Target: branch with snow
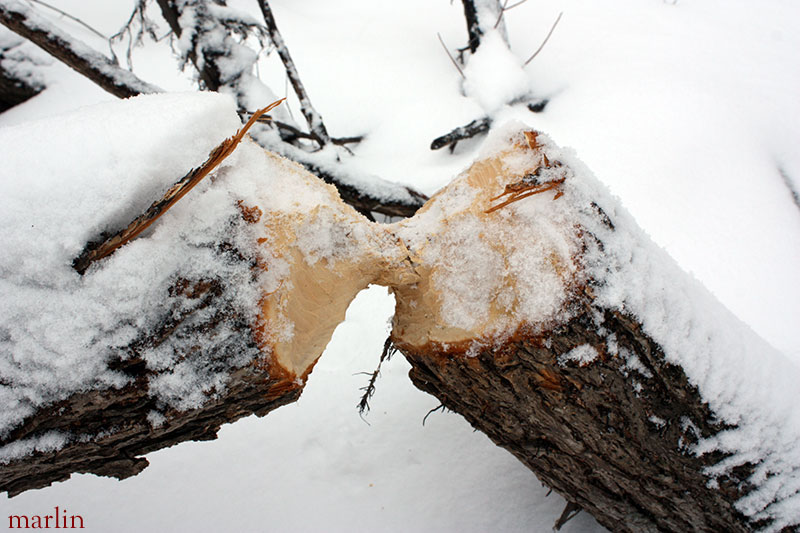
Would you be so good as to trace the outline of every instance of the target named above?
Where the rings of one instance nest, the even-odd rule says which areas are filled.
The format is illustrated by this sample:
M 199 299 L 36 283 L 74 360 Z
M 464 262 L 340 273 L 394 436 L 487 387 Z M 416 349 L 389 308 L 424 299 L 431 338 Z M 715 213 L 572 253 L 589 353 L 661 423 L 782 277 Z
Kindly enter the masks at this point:
M 251 73 L 258 55 L 243 43 L 250 31 L 267 31 L 253 19 L 227 7 L 201 2 L 157 0 L 164 16 L 180 40 L 179 46 L 186 61 L 195 66 L 203 86 L 209 90 L 233 93 L 241 110 L 255 109 L 277 99 L 272 91 Z M 373 176 L 364 176 L 340 163 L 337 155 L 326 152 L 312 153 L 293 146 L 300 139 L 322 140 L 317 129 L 306 135 L 293 125 L 290 116 L 278 111 L 276 124 L 280 137 L 277 141 L 267 134 L 255 136 L 265 142 L 265 147 L 293 157 L 325 181 L 336 185 L 344 198 L 363 213 L 375 212 L 393 216 L 411 216 L 428 197 L 407 187 L 397 185 Z M 161 91 L 156 87 L 143 81 L 130 71 L 121 68 L 106 57 L 55 27 L 29 7 L 14 0 L 0 5 L 0 22 L 29 40 L 115 96 L 123 98 Z M 336 145 L 358 142 L 362 137 L 331 138 L 325 133 L 327 142 Z M 238 35 L 238 42 L 232 34 Z
M 545 99 L 532 97 L 527 77 L 523 69 L 541 52 L 561 18 L 560 14 L 539 48 L 523 64 L 511 51 L 503 19 L 505 12 L 522 4 L 524 0 L 509 6 L 507 1 L 491 0 L 463 0 L 464 10 L 469 36 L 468 46 L 460 51 L 460 60 L 466 67 L 458 70 L 462 77 L 462 94 L 476 101 L 485 111 L 486 115 L 435 139 L 431 144 L 432 151 L 448 145 L 453 150 L 457 142 L 489 131 L 494 116 L 505 106 L 525 103 L 531 112 L 542 112 L 547 103 Z
M 31 54 L 26 48 L 22 39 L 8 32 L 3 31 L 0 35 L 0 113 L 10 108 L 29 99 L 43 90 L 45 85 L 35 68 L 42 64 L 42 60 Z
M 160 92 L 159 88 L 141 80 L 131 72 L 121 68 L 111 60 L 80 41 L 75 39 L 51 24 L 28 6 L 15 0 L 11 0 L 0 4 L 0 23 L 37 45 L 108 92 L 121 98 L 127 98 L 138 94 Z
M 298 74 L 297 69 L 282 36 L 279 31 L 271 9 L 267 0 L 259 0 L 259 6 L 263 15 L 271 40 L 284 65 L 287 76 L 300 102 L 301 110 L 308 124 L 311 134 L 321 147 L 330 142 L 330 138 L 321 116 L 314 108 Z

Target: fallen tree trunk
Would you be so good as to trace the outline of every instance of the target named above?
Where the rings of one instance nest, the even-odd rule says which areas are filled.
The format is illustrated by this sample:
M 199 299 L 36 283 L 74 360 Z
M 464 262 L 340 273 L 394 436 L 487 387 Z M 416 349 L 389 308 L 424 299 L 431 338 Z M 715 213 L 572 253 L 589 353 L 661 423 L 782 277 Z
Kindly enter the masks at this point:
M 236 146 L 244 131 L 213 149 L 207 161 L 174 186 L 140 218 L 106 241 L 114 244 L 108 252 L 83 254 L 71 273 L 62 270 L 70 261 L 65 257 L 45 258 L 43 272 L 11 274 L 4 281 L 11 310 L 0 326 L 0 394 L 4 410 L 0 425 L 0 489 L 12 495 L 66 479 L 75 471 L 122 478 L 137 474 L 148 465 L 142 455 L 183 441 L 214 439 L 220 426 L 251 414 L 262 415 L 299 397 L 310 372 L 355 295 L 373 281 L 400 283 L 402 250 L 382 226 L 369 222 L 341 200 L 335 190 L 298 166 L 268 153 L 249 140 L 237 149 L 238 167 L 222 161 Z M 47 237 L 69 242 L 84 231 L 79 226 L 94 216 L 72 210 L 55 222 Z M 62 324 L 75 332 L 78 346 L 50 351 L 47 337 Z M 192 113 L 199 102 L 227 102 L 228 121 L 238 122 L 228 100 L 205 93 L 173 99 Z M 203 193 L 183 196 L 189 179 L 221 164 Z M 135 188 L 141 160 L 155 154 L 130 154 L 115 163 L 131 171 L 126 177 Z M 20 296 L 32 288 L 48 284 L 47 297 L 61 302 L 57 310 Z M 92 138 L 93 121 L 113 120 L 113 105 L 86 119 L 82 138 Z M 32 224 L 9 230 L 34 243 L 22 256 L 38 257 Z M 44 205 L 31 207 L 29 216 L 44 228 L 53 215 Z M 100 166 L 84 165 L 100 190 L 108 182 Z M 136 238 L 137 230 L 168 209 L 171 216 L 160 218 L 147 237 Z M 345 255 L 347 262 L 324 256 L 331 239 L 337 243 L 332 253 Z M 147 117 L 149 104 L 140 100 L 126 103 Z M 232 197 L 224 184 L 230 177 L 243 189 Z M 8 202 L 28 202 L 20 191 L 13 188 Z M 47 325 L 37 334 L 26 325 L 37 320 Z M 164 142 L 164 133 L 153 126 L 154 143 Z M 123 144 L 131 131 L 115 131 Z M 29 133 L 10 132 L 9 136 L 35 138 Z M 98 310 L 103 326 L 92 322 Z M 261 186 L 260 202 L 251 194 Z M 187 210 L 183 218 L 173 205 Z M 2 269 L 20 270 L 4 263 Z M 101 194 L 88 189 L 82 195 Z
M 211 247 L 237 275 L 187 275 L 175 270 L 163 305 L 147 312 L 166 317 L 104 364 L 133 378 L 121 387 L 82 391 L 40 408 L 4 434 L 2 456 L 17 446 L 30 449 L 8 460 L 0 487 L 13 493 L 66 477 L 71 470 L 124 476 L 136 473 L 144 464 L 135 456 L 185 438 L 212 438 L 220 423 L 253 411 L 260 415 L 295 398 L 353 297 L 370 282 L 390 286 L 397 300 L 391 340 L 412 364 L 411 380 L 511 452 L 546 483 L 614 531 L 777 531 L 800 524 L 798 416 L 794 409 L 798 370 L 735 318 L 648 239 L 609 194 L 574 157 L 535 132 L 501 131 L 492 139 L 484 157 L 432 199 L 413 217 L 392 225 L 371 224 L 338 199 L 333 189 L 292 165 L 243 142 L 235 165 L 223 166 L 210 190 L 239 191 L 238 221 L 213 236 Z M 87 285 L 126 266 L 119 253 L 150 247 L 152 238 L 140 238 L 86 271 Z M 184 383 L 176 367 L 194 359 L 224 366 L 223 375 L 200 373 L 201 381 Z M 49 430 L 68 428 L 74 438 L 47 450 Z M 252 289 L 261 297 L 242 300 L 235 292 Z M 170 247 L 194 242 L 192 235 L 167 242 Z M 103 405 L 115 410 L 114 417 L 102 418 Z M 186 404 L 184 387 L 199 400 Z M 158 343 L 171 345 L 166 359 Z

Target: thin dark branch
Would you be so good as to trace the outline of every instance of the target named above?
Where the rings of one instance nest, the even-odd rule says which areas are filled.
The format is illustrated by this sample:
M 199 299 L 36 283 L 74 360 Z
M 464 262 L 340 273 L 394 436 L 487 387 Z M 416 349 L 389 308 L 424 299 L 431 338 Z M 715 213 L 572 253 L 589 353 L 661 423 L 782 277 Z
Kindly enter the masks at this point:
M 499 14 L 494 26 L 495 30 L 498 27 L 503 19 L 505 12 L 506 12 L 525 3 L 528 0 L 521 0 L 514 4 L 508 7 L 508 0 L 505 0 Z
M 33 9 L 18 2 L 0 3 L 0 22 L 11 30 L 32 42 L 53 56 L 92 81 L 108 92 L 123 99 L 143 93 L 159 93 L 160 89 L 143 81 L 129 71 L 121 68 L 107 57 L 97 52 L 82 42 L 69 36 L 38 15 Z
M 561 515 L 554 525 L 554 529 L 558 531 L 570 520 L 580 513 L 582 509 L 580 506 L 572 502 L 567 502 L 566 506 Z
M 439 411 L 440 410 L 444 411 L 446 409 L 444 405 L 440 403 L 440 405 L 430 410 L 425 416 L 422 421 L 422 425 L 424 426 L 428 417 L 435 412 Z
M 563 14 L 561 11 L 556 19 L 547 35 L 544 40 L 536 51 L 523 63 L 523 67 L 527 66 L 541 51 L 544 47 L 553 33 Z
M 97 30 L 82 20 L 58 8 L 40 0 L 28 0 L 30 1 L 52 10 L 69 19 L 77 23 L 85 28 L 94 34 L 102 39 L 107 40 L 108 38 Z
M 251 118 L 234 136 L 224 141 L 211 152 L 208 158 L 200 167 L 193 169 L 167 191 L 161 199 L 151 205 L 146 211 L 131 222 L 126 228 L 99 242 L 89 243 L 79 257 L 74 260 L 73 267 L 79 274 L 83 275 L 91 264 L 108 256 L 117 249 L 136 237 L 175 204 L 229 155 L 233 152 L 247 131 L 256 121 L 259 117 L 281 103 L 283 98 L 258 111 Z
M 282 139 L 286 142 L 291 142 L 295 139 L 303 139 L 319 141 L 318 137 L 313 133 L 305 132 L 292 125 L 276 120 L 272 117 L 264 116 L 259 119 L 258 122 L 274 124 L 281 132 Z M 353 137 L 331 138 L 330 140 L 332 144 L 342 146 L 349 144 L 353 144 L 360 143 L 365 138 L 362 136 L 351 136 Z M 248 111 L 247 114 L 253 114 Z
M 800 209 L 800 195 L 788 173 L 782 167 L 778 167 L 778 171 L 791 196 L 794 203 Z
M 284 65 L 286 73 L 300 102 L 301 110 L 308 124 L 310 130 L 316 137 L 321 147 L 331 141 L 321 116 L 313 107 L 299 76 L 297 69 L 286 45 L 278 29 L 270 7 L 267 0 L 258 0 L 266 24 L 269 36 Z
M 443 39 L 439 33 L 437 33 L 437 38 L 438 36 L 439 41 L 453 64 L 460 74 L 462 78 L 465 78 L 465 75 L 463 71 L 456 61 L 450 53 L 447 46 L 443 40 Z
M 134 47 L 142 44 L 145 32 L 155 41 L 159 39 L 156 33 L 156 26 L 145 16 L 146 0 L 137 0 L 136 4 L 127 21 L 120 29 L 120 30 L 108 39 L 109 49 L 116 60 L 116 55 L 113 49 L 113 43 L 116 41 L 122 41 L 126 34 L 128 37 L 128 44 L 126 50 L 126 57 L 128 68 L 132 70 L 132 51 Z M 138 17 L 139 27 L 135 34 L 132 28 L 134 22 Z
M 472 54 L 476 52 L 480 44 L 480 39 L 483 34 L 480 28 L 480 23 L 474 0 L 462 0 L 467 27 L 468 35 L 468 47 Z
M 492 120 L 489 116 L 483 118 L 474 120 L 468 124 L 457 128 L 446 134 L 435 139 L 430 146 L 431 150 L 437 150 L 449 145 L 452 145 L 462 140 L 468 139 L 485 132 L 491 128 Z
M 387 337 L 383 349 L 378 365 L 374 372 L 371 375 L 368 385 L 360 389 L 364 392 L 357 406 L 359 413 L 363 417 L 364 413 L 369 412 L 369 401 L 374 394 L 375 390 L 375 383 L 380 372 L 380 368 L 384 361 L 388 361 L 397 350 L 393 345 L 391 337 Z
M 188 52 L 188 59 L 195 67 L 198 73 L 198 76 L 204 88 L 211 91 L 218 91 L 223 84 L 219 70 L 213 60 L 208 60 L 198 57 L 196 48 L 193 46 Z M 160 8 L 163 18 L 166 20 L 176 37 L 180 38 L 182 34 L 183 30 L 179 22 L 181 14 L 176 5 L 174 0 L 156 0 Z

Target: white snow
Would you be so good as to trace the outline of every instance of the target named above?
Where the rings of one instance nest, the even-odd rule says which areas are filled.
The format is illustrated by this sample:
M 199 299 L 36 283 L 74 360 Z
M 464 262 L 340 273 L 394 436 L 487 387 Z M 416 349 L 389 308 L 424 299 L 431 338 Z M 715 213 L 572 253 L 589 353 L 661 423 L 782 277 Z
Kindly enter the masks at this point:
M 491 30 L 482 37 L 480 47 L 470 58 L 464 70 L 464 91 L 466 96 L 473 98 L 480 104 L 487 114 L 492 114 L 504 105 L 509 104 L 525 96 L 529 91 L 529 82 L 520 61 L 509 48 L 497 30 Z
M 559 357 L 559 363 L 562 364 L 568 362 L 578 363 L 581 367 L 589 364 L 597 358 L 599 354 L 593 346 L 588 344 L 584 344 L 574 348 L 568 352 Z
M 531 114 L 521 106 L 501 107 L 496 119 L 518 119 L 550 134 L 559 145 L 572 146 L 603 183 L 619 196 L 638 224 L 742 320 L 784 353 L 800 359 L 800 284 L 796 283 L 800 254 L 800 213 L 786 184 L 798 191 L 800 124 L 800 65 L 796 60 L 800 37 L 795 27 L 800 11 L 794 0 L 777 0 L 757 6 L 747 0 L 615 0 L 611 2 L 549 0 L 522 4 L 504 16 L 514 55 L 523 59 L 538 47 L 560 10 L 565 14 L 542 53 L 525 68 L 532 94 L 551 98 L 545 113 Z M 422 429 L 421 418 L 438 402 L 412 388 L 406 375 L 408 365 L 398 357 L 384 367 L 367 427 L 353 409 L 365 380 L 351 374 L 374 368 L 393 303 L 383 289 L 373 288 L 358 297 L 312 375 L 302 399 L 261 419 L 250 418 L 222 429 L 220 441 L 186 444 L 148 455 L 153 466 L 124 482 L 84 475 L 48 488 L 0 501 L 1 514 L 37 514 L 58 504 L 85 515 L 88 528 L 114 531 L 256 529 L 350 531 L 355 526 L 377 531 L 549 531 L 564 506 L 513 459 L 455 415 L 435 413 Z M 366 0 L 283 2 L 270 3 L 306 86 L 332 135 L 368 134 L 352 163 L 357 170 L 434 193 L 470 162 L 480 141 L 460 143 L 454 155 L 427 150 L 430 140 L 485 113 L 478 100 L 460 95 L 461 80 L 435 37 L 439 31 L 452 49 L 467 40 L 459 2 Z M 0 115 L 0 127 L 42 117 L 37 133 L 45 133 L 51 116 L 112 97 L 56 63 L 46 69 L 48 89 L 28 103 Z M 164 43 L 134 50 L 134 65 L 141 78 L 171 90 L 189 88 L 188 75 L 179 73 Z M 129 3 L 52 0 L 54 4 L 113 34 L 129 15 Z M 281 96 L 286 84 L 282 66 L 274 54 L 258 63 L 261 78 Z M 796 382 L 759 389 L 740 382 L 742 395 L 772 395 L 778 406 L 797 393 Z M 761 435 L 733 433 L 707 447 L 739 449 L 772 439 L 773 430 Z M 43 11 L 53 22 L 103 52 L 106 45 L 73 22 Z M 583 513 L 561 531 L 603 531 Z M 753 510 L 761 508 L 772 490 L 769 477 L 754 502 L 742 502 Z M 259 16 L 251 0 L 228 0 L 231 7 Z M 776 409 L 776 429 L 790 420 Z M 792 442 L 773 441 L 772 449 L 791 448 Z M 8 216 L 8 202 L 1 196 L 0 216 Z M 42 291 L 30 289 L 31 307 Z M 202 128 L 192 127 L 191 135 L 206 136 Z M 56 338 L 60 350 L 68 347 L 63 336 Z M 272 102 L 269 94 L 251 108 Z M 1 145 L 3 164 L 11 152 Z M 69 164 L 52 175 L 71 172 Z M 724 368 L 712 374 L 723 380 Z M 792 509 L 773 509 L 784 516 Z

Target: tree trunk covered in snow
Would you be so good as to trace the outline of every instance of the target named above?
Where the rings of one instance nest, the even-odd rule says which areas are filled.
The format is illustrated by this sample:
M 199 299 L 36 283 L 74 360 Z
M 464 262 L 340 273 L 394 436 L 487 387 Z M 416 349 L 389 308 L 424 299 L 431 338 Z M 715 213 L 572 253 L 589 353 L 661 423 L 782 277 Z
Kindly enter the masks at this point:
M 651 242 L 570 154 L 557 149 L 541 134 L 514 135 L 500 154 L 477 162 L 458 179 L 434 197 L 415 217 L 397 224 L 419 279 L 415 284 L 394 288 L 397 304 L 391 340 L 411 364 L 410 378 L 418 388 L 437 397 L 445 408 L 456 412 L 518 458 L 544 482 L 613 531 L 748 531 L 766 526 L 778 530 L 797 523 L 798 517 L 781 517 L 781 507 L 788 509 L 793 495 L 795 465 L 783 455 L 798 443 L 792 429 L 777 435 L 788 423 L 786 406 L 778 407 L 772 392 L 797 387 L 793 377 L 781 381 L 784 368 L 770 375 L 763 370 L 782 358 L 727 311 Z M 437 218 L 432 234 L 419 231 L 425 217 Z M 755 449 L 752 434 L 764 440 Z M 774 475 L 769 487 L 759 484 Z
M 164 298 L 163 306 L 153 309 L 141 309 L 142 314 L 159 317 L 157 328 L 142 336 L 108 362 L 108 368 L 128 376 L 130 382 L 120 389 L 111 388 L 78 392 L 64 400 L 40 409 L 0 442 L 11 453 L 15 445 L 23 453 L 27 447 L 36 452 L 10 461 L 0 467 L 0 490 L 12 495 L 68 479 L 72 473 L 90 473 L 122 479 L 140 473 L 149 463 L 141 455 L 185 441 L 215 439 L 221 425 L 252 414 L 263 416 L 273 409 L 294 401 L 300 396 L 304 384 L 277 367 L 266 364 L 257 344 L 251 325 L 233 303 L 232 294 L 243 289 L 224 279 L 200 279 L 178 278 Z M 179 360 L 195 360 L 211 366 L 224 364 L 225 360 L 235 357 L 249 361 L 228 372 L 228 384 L 199 407 L 187 410 L 164 407 L 152 393 L 149 385 L 157 379 L 169 379 L 173 368 L 157 371 L 147 367 L 142 352 L 177 346 L 183 348 L 176 355 Z M 234 248 L 221 243 L 217 253 L 226 260 L 249 261 Z M 48 450 L 48 440 L 55 435 L 78 435 L 57 451 Z
M 132 378 L 123 388 L 79 391 L 63 401 L 39 409 L 0 442 L 13 457 L 0 474 L 0 489 L 15 493 L 65 478 L 73 471 L 128 477 L 147 465 L 138 455 L 184 440 L 213 438 L 220 424 L 251 413 L 263 414 L 298 397 L 307 377 L 355 295 L 369 284 L 383 284 L 393 290 L 397 303 L 391 339 L 411 363 L 411 380 L 516 456 L 544 482 L 613 531 L 748 531 L 761 526 L 779 530 L 797 525 L 795 480 L 797 415 L 774 390 L 796 388 L 796 371 L 654 245 L 574 156 L 537 132 L 497 131 L 481 159 L 430 200 L 415 216 L 387 226 L 368 222 L 339 200 L 332 187 L 246 142 L 236 162 L 217 179 L 233 188 L 236 179 L 264 181 L 271 194 L 247 199 L 229 241 L 254 245 L 243 250 L 224 239 L 214 245 L 215 253 L 226 258 L 220 269 L 242 264 L 248 275 L 175 276 L 162 305 L 141 312 L 162 317 L 157 325 L 110 360 L 109 367 Z M 166 396 L 152 385 L 182 363 L 195 360 L 213 377 L 218 366 L 226 368 L 224 386 L 204 392 L 202 404 L 181 409 L 181 389 L 169 381 Z M 241 294 L 254 287 L 261 293 L 253 311 L 240 310 Z M 58 452 L 47 438 L 53 431 L 74 435 Z M 174 350 L 163 369 L 162 342 Z M 110 261 L 85 275 L 109 274 Z M 191 233 L 191 217 L 174 234 Z

